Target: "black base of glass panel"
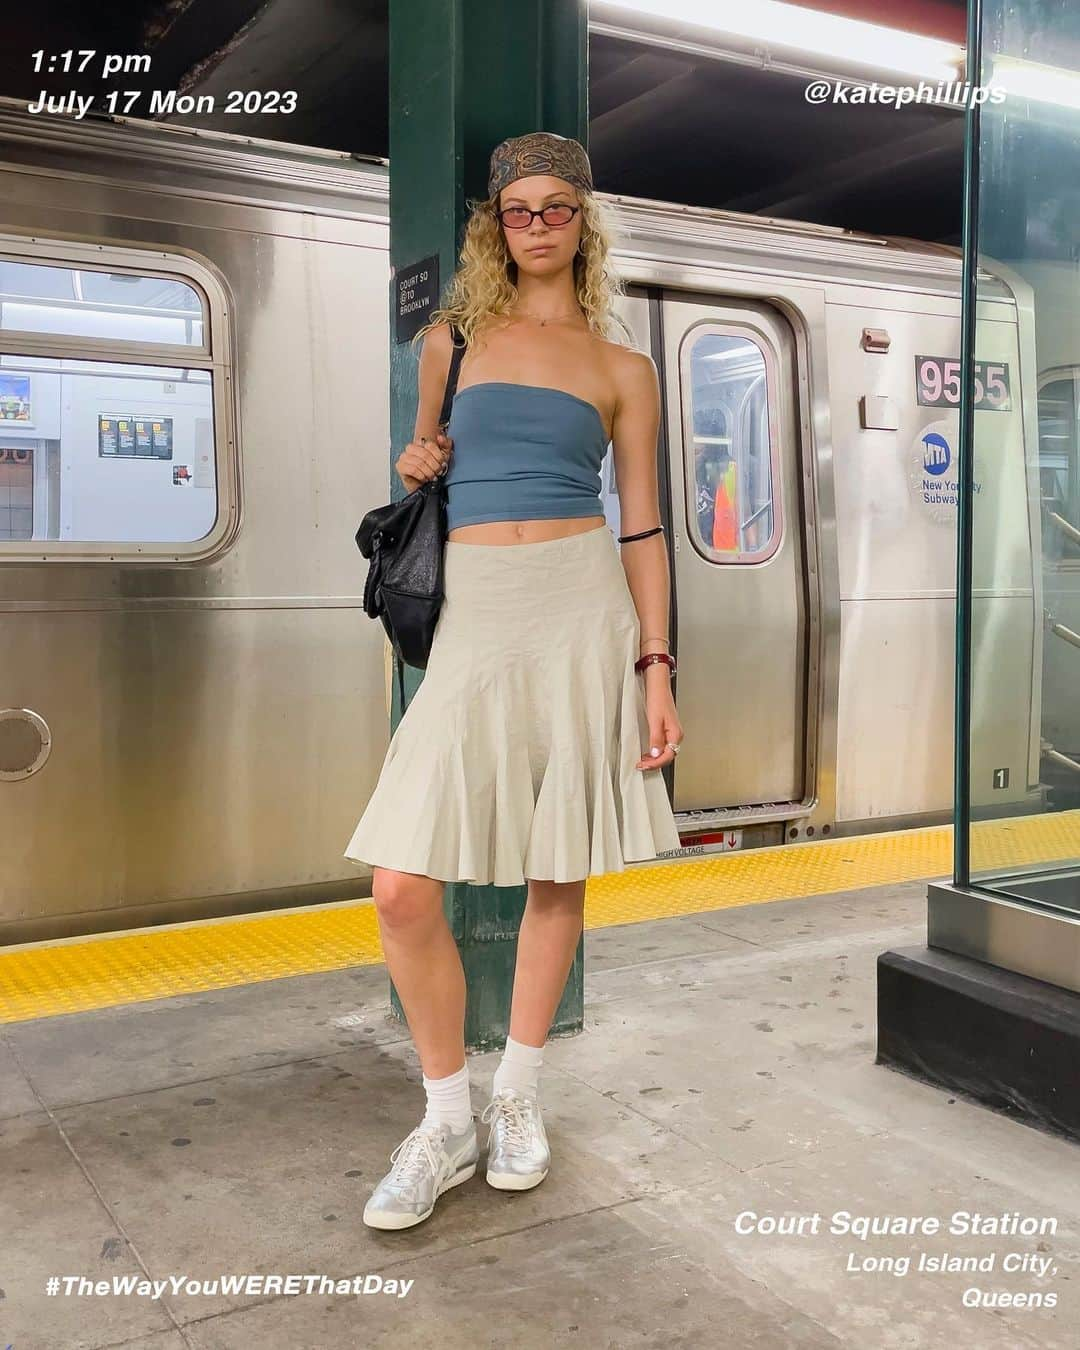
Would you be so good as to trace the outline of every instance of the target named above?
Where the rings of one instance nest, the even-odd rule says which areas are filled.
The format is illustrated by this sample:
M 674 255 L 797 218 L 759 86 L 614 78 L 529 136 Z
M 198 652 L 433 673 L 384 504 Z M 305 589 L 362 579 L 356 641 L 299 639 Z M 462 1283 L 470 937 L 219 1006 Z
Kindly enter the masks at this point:
M 1080 1139 L 1080 1003 L 1080 994 L 963 956 L 927 947 L 913 947 L 883 952 L 878 959 L 878 1045 L 876 1062 L 910 1072 L 936 1085 L 961 1091 L 1030 1123 Z

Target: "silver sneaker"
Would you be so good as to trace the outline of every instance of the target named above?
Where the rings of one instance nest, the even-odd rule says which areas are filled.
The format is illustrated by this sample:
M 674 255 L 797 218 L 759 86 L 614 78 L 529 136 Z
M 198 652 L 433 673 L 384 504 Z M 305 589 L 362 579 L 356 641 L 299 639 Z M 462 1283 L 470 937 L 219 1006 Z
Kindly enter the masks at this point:
M 538 1101 L 511 1088 L 502 1088 L 492 1099 L 481 1115 L 481 1121 L 492 1123 L 488 1139 L 486 1179 L 491 1185 L 499 1189 L 522 1190 L 536 1186 L 545 1178 L 549 1170 L 551 1155 Z
M 455 1134 L 448 1124 L 421 1121 L 390 1155 L 393 1166 L 374 1189 L 364 1209 L 362 1221 L 369 1226 L 381 1229 L 401 1229 L 420 1223 L 432 1214 L 438 1195 L 474 1176 L 479 1155 L 475 1122 L 472 1118 L 464 1132 Z

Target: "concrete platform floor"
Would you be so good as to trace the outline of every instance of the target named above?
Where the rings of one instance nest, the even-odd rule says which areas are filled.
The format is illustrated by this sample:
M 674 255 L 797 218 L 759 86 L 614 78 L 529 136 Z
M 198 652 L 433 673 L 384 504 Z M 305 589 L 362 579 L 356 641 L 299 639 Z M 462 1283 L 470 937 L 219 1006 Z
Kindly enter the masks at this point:
M 549 1041 L 541 1083 L 554 1166 L 535 1191 L 509 1195 L 487 1186 L 482 1165 L 473 1179 L 442 1197 L 431 1220 L 403 1233 L 375 1233 L 360 1222 L 364 1199 L 424 1106 L 419 1067 L 408 1035 L 390 1018 L 386 969 L 369 966 L 0 1027 L 0 1349 L 137 1347 L 141 1350 L 235 1350 L 240 1347 L 737 1347 L 741 1350 L 841 1347 L 1062 1348 L 1080 1345 L 1080 1158 L 1076 1146 L 874 1064 L 876 955 L 925 938 L 925 883 L 906 883 L 591 931 L 586 936 L 586 1027 L 580 1036 Z M 408 1293 L 281 1293 L 256 1290 L 48 1296 L 46 1277 L 200 1279 L 251 1273 L 413 1281 Z M 836 1212 L 939 1218 L 938 1236 L 855 1239 L 827 1231 Z M 1057 1218 L 1056 1235 L 949 1236 L 954 1211 Z M 734 1222 L 740 1213 L 822 1217 L 816 1236 L 740 1235 Z M 964 1290 L 1056 1294 L 1057 1307 L 964 1307 Z M 917 1254 L 996 1257 L 993 1272 L 938 1274 L 916 1269 Z M 475 1113 L 484 1109 L 497 1054 L 470 1058 Z M 908 1273 L 847 1269 L 851 1259 L 907 1255 Z M 1008 1253 L 1048 1262 L 1046 1274 L 1001 1271 Z

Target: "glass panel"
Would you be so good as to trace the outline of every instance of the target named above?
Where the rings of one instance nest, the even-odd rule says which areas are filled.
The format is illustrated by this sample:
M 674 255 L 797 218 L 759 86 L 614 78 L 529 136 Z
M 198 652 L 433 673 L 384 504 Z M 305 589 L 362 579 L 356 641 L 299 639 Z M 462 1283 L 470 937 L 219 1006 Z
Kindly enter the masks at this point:
M 969 801 L 958 804 L 958 829 L 967 829 L 972 882 L 1015 898 L 1080 914 L 1080 495 L 1077 370 L 1080 366 L 1080 231 L 1077 226 L 1076 185 L 1080 180 L 1080 8 L 1069 0 L 985 0 L 981 83 L 1007 90 L 1004 101 L 981 106 L 978 231 L 979 263 L 989 274 L 999 273 L 1018 301 L 1014 311 L 992 301 L 1003 292 L 996 279 L 981 281 L 974 357 L 978 363 L 1008 363 L 1013 401 L 1025 400 L 1034 416 L 1014 421 L 976 401 L 972 464 L 972 595 L 961 599 L 970 606 L 971 724 L 966 753 L 970 776 Z M 1037 376 L 1033 389 L 1020 380 L 1030 369 Z
M 1040 491 L 1044 522 L 1044 562 L 1069 558 L 1080 558 L 1080 537 L 1072 535 L 1066 528 L 1068 523 L 1080 524 L 1080 476 L 1078 472 L 1078 416 L 1077 384 L 1080 374 L 1075 372 L 1064 376 L 1054 376 L 1043 382 L 1038 402 Z
M 217 516 L 212 384 L 209 372 L 179 368 L 4 355 L 0 360 L 0 540 L 58 540 L 78 542 L 153 543 L 193 542 L 208 535 Z
M 758 560 L 774 551 L 777 530 L 773 500 L 773 466 L 767 369 L 763 350 L 748 336 L 705 330 L 694 339 L 689 354 L 689 390 L 684 392 L 690 408 L 690 434 L 687 439 L 687 482 L 692 498 L 686 514 L 698 549 L 716 561 Z
M 192 286 L 168 276 L 143 276 L 0 259 L 0 330 L 113 339 L 120 341 L 204 347 L 204 315 L 202 298 Z

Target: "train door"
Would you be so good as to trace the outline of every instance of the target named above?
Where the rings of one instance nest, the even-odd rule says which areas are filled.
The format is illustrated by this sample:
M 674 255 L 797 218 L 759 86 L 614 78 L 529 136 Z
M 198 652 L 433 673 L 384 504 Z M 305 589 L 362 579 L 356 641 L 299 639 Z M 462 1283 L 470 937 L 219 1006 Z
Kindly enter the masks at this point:
M 28 540 L 33 538 L 33 518 L 34 452 L 32 447 L 15 444 L 7 446 L 0 444 L 0 541 Z
M 805 787 L 807 708 L 807 596 L 796 394 L 796 359 L 793 333 L 778 311 L 755 301 L 662 293 L 662 376 L 665 386 L 678 672 L 675 694 L 686 740 L 674 766 L 673 801 L 675 812 L 761 806 L 761 816 L 777 817 L 776 804 L 801 802 Z

